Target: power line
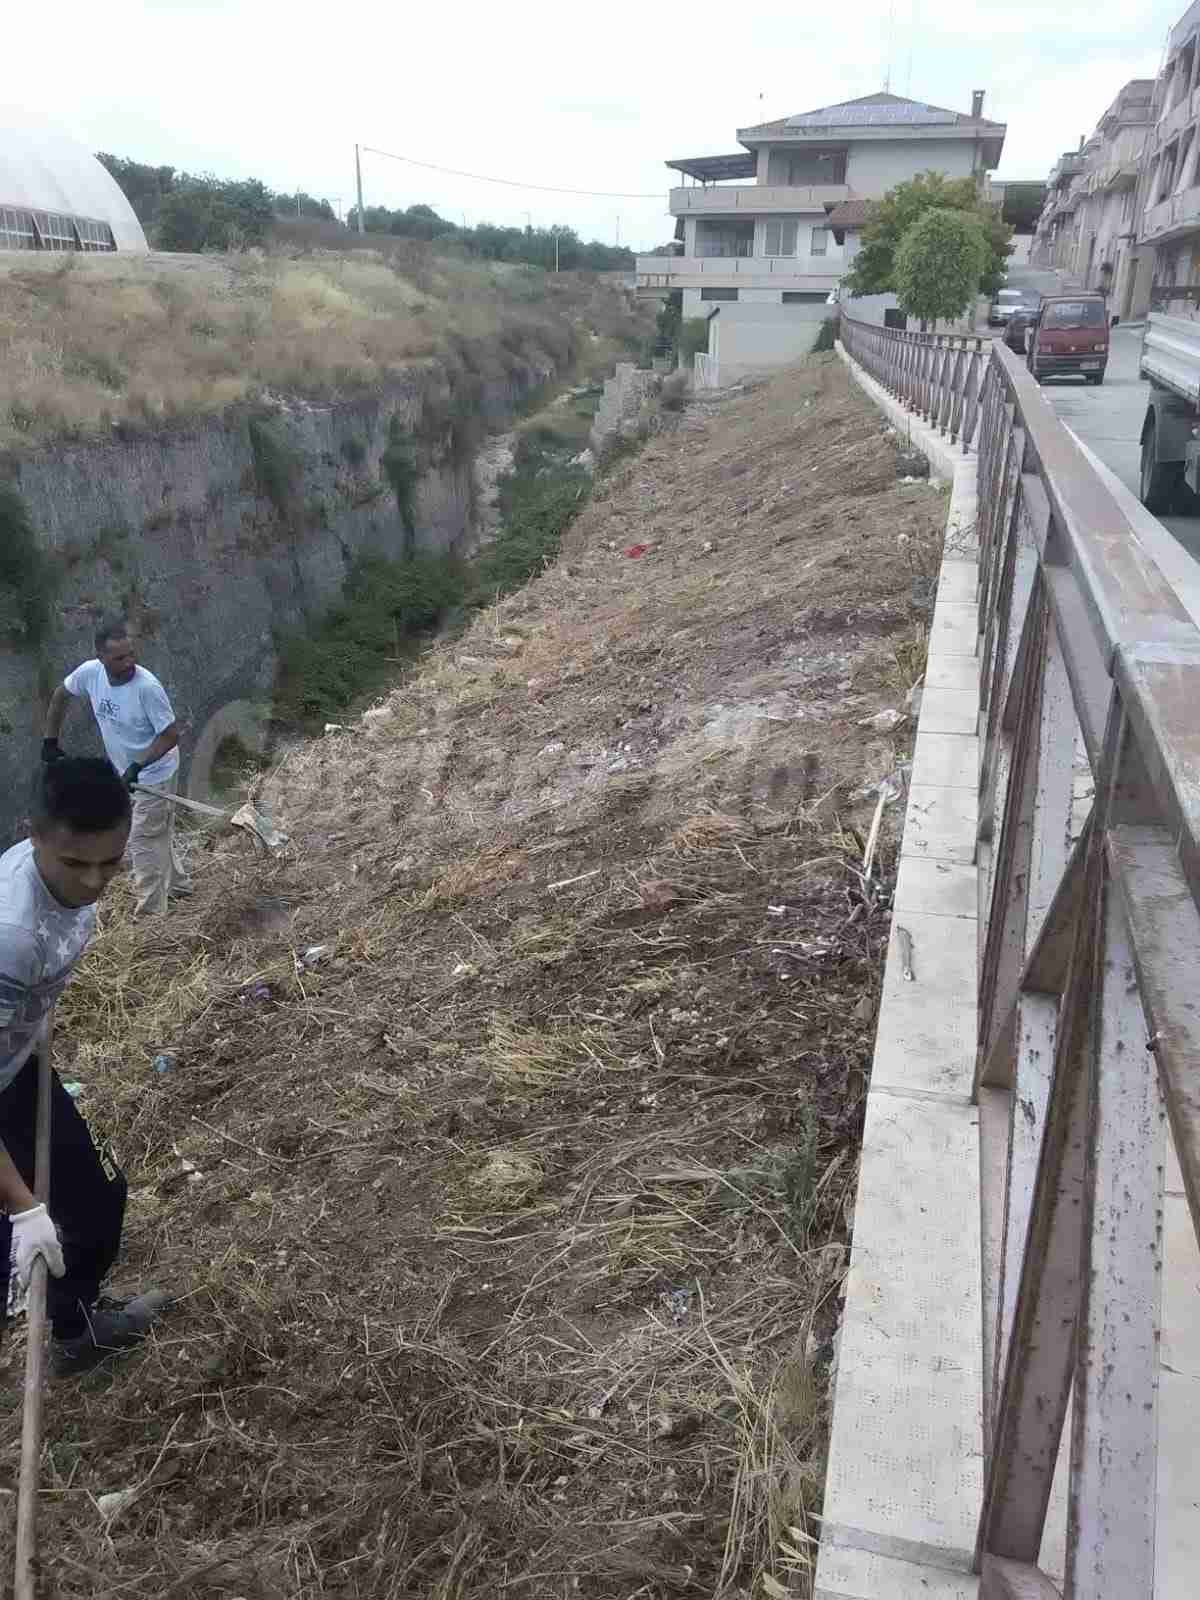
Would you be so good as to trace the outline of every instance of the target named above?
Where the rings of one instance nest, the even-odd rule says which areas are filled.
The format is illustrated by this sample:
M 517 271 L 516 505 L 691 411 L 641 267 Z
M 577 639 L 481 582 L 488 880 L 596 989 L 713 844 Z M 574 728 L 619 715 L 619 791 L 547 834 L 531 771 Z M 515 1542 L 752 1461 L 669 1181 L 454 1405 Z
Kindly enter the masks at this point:
M 661 192 L 651 194 L 607 191 L 594 191 L 523 182 L 462 171 L 418 160 L 409 157 L 367 146 L 360 146 L 363 151 L 443 174 L 520 189 L 588 197 L 657 200 L 663 199 Z

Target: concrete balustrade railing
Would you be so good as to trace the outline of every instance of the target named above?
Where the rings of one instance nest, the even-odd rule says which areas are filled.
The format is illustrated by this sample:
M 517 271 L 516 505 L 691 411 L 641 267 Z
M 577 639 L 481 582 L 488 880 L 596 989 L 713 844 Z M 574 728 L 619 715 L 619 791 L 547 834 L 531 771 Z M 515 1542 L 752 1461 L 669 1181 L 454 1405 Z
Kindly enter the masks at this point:
M 1075 1600 L 1148 1600 L 1155 1595 L 1165 1112 L 1194 1229 L 1200 1213 L 1200 633 L 1140 544 L 1128 518 L 1018 361 L 1002 345 L 874 328 L 843 317 L 843 346 L 877 380 L 952 440 L 977 448 L 979 575 L 979 994 L 976 1084 L 981 1150 L 985 1487 L 975 1560 L 982 1600 L 1048 1600 L 1060 1590 L 1039 1564 L 1064 1425 L 1070 1412 L 1065 1593 Z

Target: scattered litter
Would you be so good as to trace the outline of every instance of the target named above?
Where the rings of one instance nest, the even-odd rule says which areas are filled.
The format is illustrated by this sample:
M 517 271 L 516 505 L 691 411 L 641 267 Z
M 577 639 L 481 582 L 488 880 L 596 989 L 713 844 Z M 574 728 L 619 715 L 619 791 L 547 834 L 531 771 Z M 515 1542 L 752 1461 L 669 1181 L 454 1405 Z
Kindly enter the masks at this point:
M 890 707 L 873 715 L 859 720 L 856 726 L 868 728 L 880 733 L 893 731 L 907 720 L 906 714 Z
M 913 941 L 910 932 L 904 927 L 897 925 L 896 931 L 902 967 L 902 977 L 905 982 L 915 982 L 915 972 L 913 966 Z
M 134 1504 L 141 1492 L 141 1483 L 129 1488 L 100 1495 L 95 1502 L 100 1515 L 106 1523 L 110 1523 L 122 1512 Z
M 669 1313 L 674 1323 L 678 1324 L 689 1315 L 690 1309 L 691 1292 L 686 1288 L 681 1287 L 660 1292 L 659 1300 Z
M 177 1063 L 177 1058 L 174 1053 L 164 1052 L 156 1055 L 153 1060 L 153 1069 L 156 1074 L 163 1075 L 173 1070 Z
M 639 559 L 649 550 L 650 546 L 646 544 L 639 543 L 626 548 L 623 553 L 627 558 L 634 559 Z
M 67 1094 L 72 1098 L 77 1098 L 83 1090 L 84 1086 L 82 1082 L 75 1080 L 64 1081 L 63 1086 Z
M 326 723 L 324 726 L 324 734 L 329 735 L 341 732 L 346 731 L 346 725 L 338 723 Z
M 780 905 L 768 904 L 767 911 L 769 916 L 777 917 L 785 915 L 787 910 L 786 905 Z
M 308 947 L 301 955 L 295 958 L 295 964 L 298 971 L 308 970 L 319 964 L 332 950 L 333 946 L 329 944 L 321 944 Z
M 259 979 L 244 987 L 239 997 L 242 1001 L 265 1001 L 272 998 L 272 992 L 269 984 Z
M 451 977 L 474 976 L 478 974 L 478 968 L 469 962 L 459 960 L 451 970 Z

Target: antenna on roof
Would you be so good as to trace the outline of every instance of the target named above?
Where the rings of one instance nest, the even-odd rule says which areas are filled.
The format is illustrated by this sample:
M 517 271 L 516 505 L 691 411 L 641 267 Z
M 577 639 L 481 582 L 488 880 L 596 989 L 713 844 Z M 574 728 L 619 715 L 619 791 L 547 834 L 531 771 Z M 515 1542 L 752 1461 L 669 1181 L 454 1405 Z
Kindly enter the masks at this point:
M 887 64 L 884 83 L 884 92 L 889 94 L 891 86 L 891 73 L 894 42 L 895 12 L 895 0 L 891 0 L 889 11 L 889 21 L 887 51 Z

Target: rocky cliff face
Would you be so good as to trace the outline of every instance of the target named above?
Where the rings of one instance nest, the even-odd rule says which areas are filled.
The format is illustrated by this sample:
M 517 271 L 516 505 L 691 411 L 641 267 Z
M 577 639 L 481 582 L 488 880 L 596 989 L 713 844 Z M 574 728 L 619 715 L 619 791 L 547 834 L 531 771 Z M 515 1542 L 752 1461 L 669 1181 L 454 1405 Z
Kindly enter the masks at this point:
M 333 406 L 285 402 L 240 418 L 157 436 L 141 435 L 99 444 L 64 445 L 8 461 L 7 470 L 51 559 L 54 621 L 43 637 L 21 649 L 0 645 L 0 844 L 10 841 L 23 816 L 48 693 L 70 667 L 93 653 L 92 634 L 98 617 L 114 611 L 128 616 L 138 635 L 141 660 L 162 677 L 190 734 L 184 741 L 185 763 L 196 737 L 219 709 L 231 701 L 267 700 L 275 674 L 277 635 L 320 616 L 339 597 L 349 568 L 361 555 L 401 556 L 406 548 L 455 550 L 473 541 L 473 452 L 477 437 L 508 420 L 524 395 L 551 375 L 528 366 L 505 379 L 458 390 L 435 369 L 419 369 L 387 391 Z M 70 748 L 97 748 L 89 717 L 81 709 L 69 729 Z M 398 490 L 408 509 L 408 530 L 398 508 Z

